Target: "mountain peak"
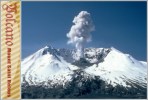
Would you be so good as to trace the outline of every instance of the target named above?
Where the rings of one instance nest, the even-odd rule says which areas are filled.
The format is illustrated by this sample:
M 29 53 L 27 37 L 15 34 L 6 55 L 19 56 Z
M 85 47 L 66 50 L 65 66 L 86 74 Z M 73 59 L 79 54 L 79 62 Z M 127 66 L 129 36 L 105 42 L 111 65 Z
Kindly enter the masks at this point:
M 49 48 L 47 45 L 44 47 L 44 49 Z
M 122 52 L 113 47 L 110 48 L 110 49 L 115 51 L 119 53 L 123 53 Z
M 52 49 L 54 48 L 50 45 L 46 45 L 43 49 Z
M 42 48 L 43 52 L 42 50 L 42 55 L 48 54 L 49 53 L 53 54 L 55 50 L 54 49 L 52 46 L 44 46 L 46 47 Z

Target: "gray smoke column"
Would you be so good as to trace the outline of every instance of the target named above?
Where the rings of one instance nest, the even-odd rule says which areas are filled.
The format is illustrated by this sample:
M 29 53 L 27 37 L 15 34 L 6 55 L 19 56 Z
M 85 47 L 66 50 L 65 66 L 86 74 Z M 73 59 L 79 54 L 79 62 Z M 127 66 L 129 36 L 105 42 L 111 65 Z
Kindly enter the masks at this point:
M 81 11 L 76 17 L 75 15 L 73 22 L 74 24 L 71 28 L 69 32 L 68 34 L 67 32 L 67 37 L 69 38 L 68 43 L 69 44 L 74 44 L 77 50 L 78 55 L 81 59 L 82 58 L 84 54 L 83 53 L 84 44 L 88 42 L 90 42 L 92 37 L 90 33 L 95 30 L 95 27 L 91 18 L 90 12 L 89 14 L 87 11 Z

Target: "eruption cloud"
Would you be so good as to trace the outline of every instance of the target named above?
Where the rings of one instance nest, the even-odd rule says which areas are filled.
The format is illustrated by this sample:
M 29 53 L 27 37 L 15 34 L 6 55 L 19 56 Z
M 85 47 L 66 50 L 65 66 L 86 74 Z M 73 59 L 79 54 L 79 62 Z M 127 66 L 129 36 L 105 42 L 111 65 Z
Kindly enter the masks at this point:
M 74 44 L 77 50 L 78 55 L 81 59 L 82 58 L 84 54 L 83 55 L 84 44 L 91 41 L 92 37 L 90 33 L 95 30 L 95 27 L 91 18 L 90 12 L 89 14 L 87 11 L 81 11 L 76 17 L 75 15 L 73 22 L 74 24 L 71 28 L 69 32 L 68 34 L 67 32 L 67 36 L 69 39 L 67 43 L 70 44 Z

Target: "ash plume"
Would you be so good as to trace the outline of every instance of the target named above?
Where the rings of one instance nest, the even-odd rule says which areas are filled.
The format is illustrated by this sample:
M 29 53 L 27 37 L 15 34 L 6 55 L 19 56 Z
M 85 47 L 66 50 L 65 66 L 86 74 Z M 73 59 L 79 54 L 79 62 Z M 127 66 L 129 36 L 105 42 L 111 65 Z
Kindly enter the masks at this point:
M 70 44 L 74 44 L 77 50 L 78 55 L 81 59 L 83 56 L 83 54 L 84 44 L 91 41 L 92 37 L 90 33 L 95 30 L 95 27 L 91 18 L 90 12 L 89 14 L 87 11 L 82 11 L 76 16 L 75 16 L 73 21 L 74 25 L 73 24 L 70 30 L 68 34 L 67 32 L 67 36 L 69 39 L 67 43 Z

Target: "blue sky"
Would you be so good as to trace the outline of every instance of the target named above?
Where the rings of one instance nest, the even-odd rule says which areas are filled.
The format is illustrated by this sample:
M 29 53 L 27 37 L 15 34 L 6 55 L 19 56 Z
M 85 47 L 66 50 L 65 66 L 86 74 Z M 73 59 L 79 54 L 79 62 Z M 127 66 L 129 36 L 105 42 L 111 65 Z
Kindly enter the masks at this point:
M 92 34 L 92 41 L 84 46 L 87 47 L 101 47 L 108 48 L 113 46 L 114 47 L 122 52 L 131 54 L 133 57 L 139 60 L 146 60 L 146 6 L 146 2 L 90 2 L 28 2 L 30 1 L 22 2 L 22 58 L 24 58 L 35 52 L 41 48 L 47 45 L 51 45 L 56 48 L 69 48 L 71 49 L 75 47 L 71 45 L 67 45 L 67 41 L 68 39 L 66 36 L 70 29 L 73 24 L 72 21 L 74 17 L 75 16 L 81 11 L 87 11 L 90 13 L 95 25 L 95 29 L 96 29 Z

